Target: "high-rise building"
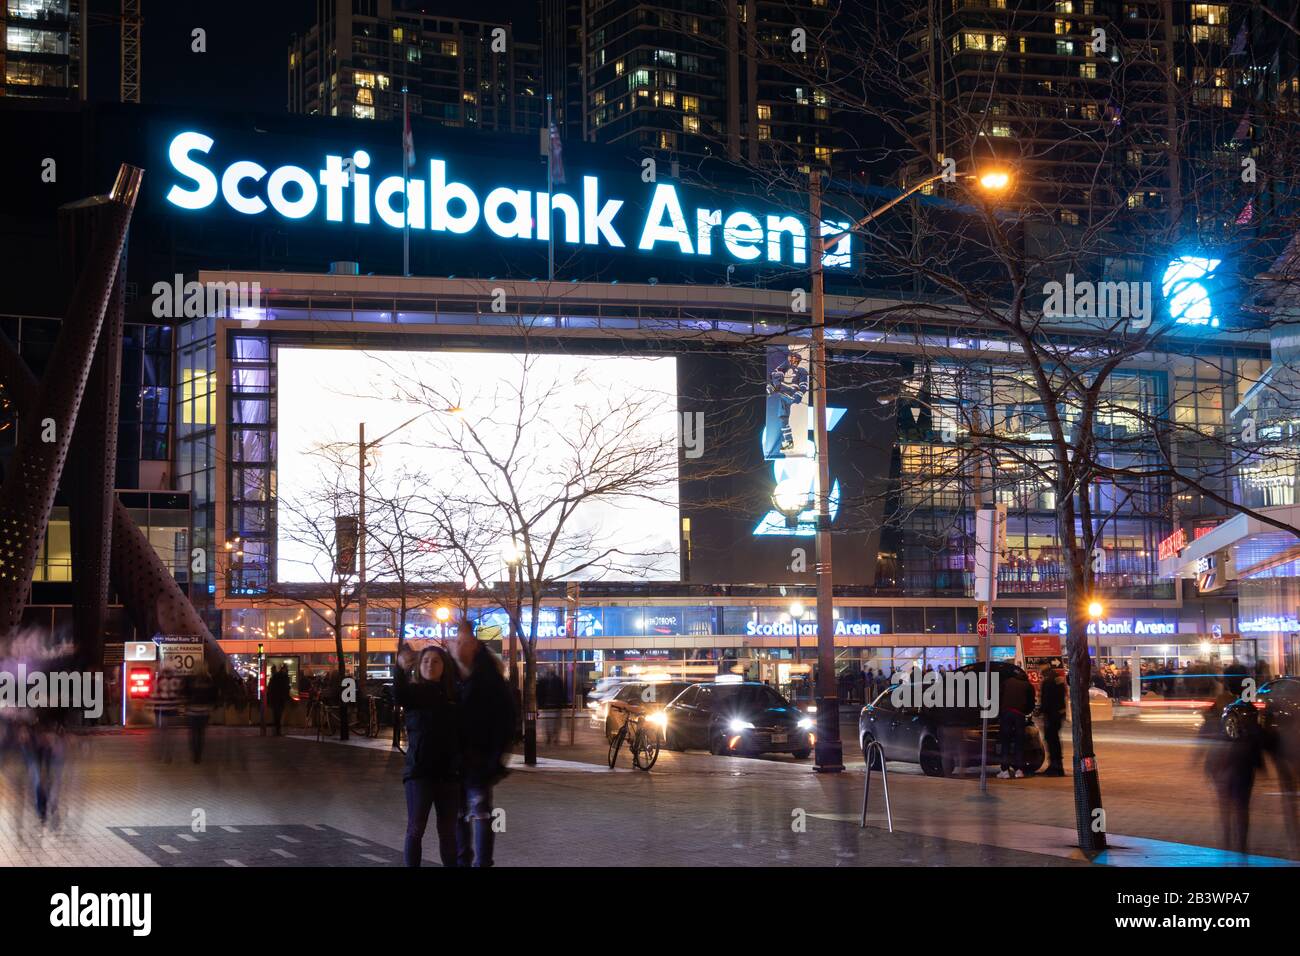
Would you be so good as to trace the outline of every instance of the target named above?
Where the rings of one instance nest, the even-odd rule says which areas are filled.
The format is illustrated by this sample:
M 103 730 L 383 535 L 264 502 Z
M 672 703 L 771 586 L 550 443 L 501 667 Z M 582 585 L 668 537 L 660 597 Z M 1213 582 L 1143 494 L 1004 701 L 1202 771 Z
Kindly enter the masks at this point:
M 1172 156 L 1203 163 L 1217 158 L 1234 167 L 1248 139 L 1252 103 L 1273 100 L 1294 72 L 1294 41 L 1262 12 L 1234 9 L 1227 3 L 1160 2 L 1156 0 L 944 0 L 906 5 L 895 16 L 905 37 L 898 54 L 913 88 L 910 122 L 925 154 L 958 159 L 1002 158 L 1017 165 L 1019 181 L 1068 224 L 1075 224 L 1091 210 L 1125 207 L 1161 216 L 1190 190 Z
M 451 126 L 517 133 L 539 130 L 544 113 L 540 45 L 518 40 L 510 23 L 457 19 L 401 9 L 390 0 L 323 0 L 318 7 L 318 21 L 305 33 L 292 39 L 289 51 L 288 107 L 291 112 L 381 120 L 401 118 L 403 89 L 407 88 L 410 113 Z
M 0 96 L 75 99 L 85 97 L 84 59 L 82 53 L 86 10 L 84 0 L 5 0 L 0 5 Z
M 665 0 L 653 4 L 631 0 L 544 0 L 546 90 L 554 96 L 555 114 L 565 135 L 602 143 L 620 143 L 682 156 L 718 155 L 750 163 L 778 162 L 795 166 L 830 165 L 832 157 L 830 105 L 813 83 L 799 77 L 815 72 L 817 48 L 813 37 L 829 18 L 826 0 L 727 0 Z

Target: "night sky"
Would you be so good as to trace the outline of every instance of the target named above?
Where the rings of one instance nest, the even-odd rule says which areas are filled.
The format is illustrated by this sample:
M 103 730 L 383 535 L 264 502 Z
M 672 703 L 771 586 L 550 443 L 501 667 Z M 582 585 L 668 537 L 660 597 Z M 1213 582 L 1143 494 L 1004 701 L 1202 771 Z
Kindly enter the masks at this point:
M 304 32 L 314 23 L 316 0 L 201 0 L 179 3 L 169 0 L 144 0 L 142 102 L 146 104 L 264 112 L 284 112 L 287 98 L 287 50 L 292 34 Z M 119 29 L 114 17 L 119 9 L 118 0 L 90 0 L 91 24 L 89 29 L 90 99 L 115 101 L 119 94 Z M 539 32 L 540 0 L 437 0 L 433 2 L 404 4 L 405 8 L 452 16 L 513 22 L 520 38 L 535 40 Z M 191 31 L 198 26 L 206 30 L 207 53 L 191 53 Z

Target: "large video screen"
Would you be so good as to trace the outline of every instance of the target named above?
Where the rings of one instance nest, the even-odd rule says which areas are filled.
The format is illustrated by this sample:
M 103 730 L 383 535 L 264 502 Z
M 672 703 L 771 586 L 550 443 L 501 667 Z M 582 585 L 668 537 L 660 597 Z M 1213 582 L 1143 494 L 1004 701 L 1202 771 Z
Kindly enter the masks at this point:
M 536 560 L 549 549 L 546 577 L 551 580 L 677 580 L 681 577 L 678 486 L 677 359 L 658 357 L 459 351 L 356 350 L 284 347 L 278 349 L 276 572 L 279 582 L 314 583 L 332 580 L 332 563 L 357 502 L 359 424 L 364 423 L 367 444 L 379 442 L 367 456 L 367 569 L 370 580 L 503 580 L 512 517 L 527 516 Z

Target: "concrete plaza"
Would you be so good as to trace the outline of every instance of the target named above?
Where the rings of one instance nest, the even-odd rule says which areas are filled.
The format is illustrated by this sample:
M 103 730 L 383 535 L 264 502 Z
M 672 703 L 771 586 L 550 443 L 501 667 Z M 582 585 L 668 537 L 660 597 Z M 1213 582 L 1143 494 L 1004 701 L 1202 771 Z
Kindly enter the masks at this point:
M 1089 866 L 1074 844 L 1071 780 L 1036 777 L 989 781 L 990 798 L 980 798 L 978 778 L 927 779 L 912 765 L 890 763 L 889 785 L 894 831 L 886 827 L 882 792 L 874 777 L 867 828 L 859 828 L 863 781 L 862 756 L 847 745 L 847 773 L 826 776 L 789 757 L 750 759 L 664 751 L 650 774 L 633 770 L 625 754 L 612 772 L 605 764 L 605 742 L 584 723 L 569 746 L 567 730 L 547 746 L 536 769 L 517 766 L 496 792 L 506 831 L 498 837 L 497 863 L 518 866 L 980 866 Z M 163 762 L 157 732 L 112 730 L 71 738 L 57 819 L 44 826 L 34 817 L 22 762 L 10 754 L 0 784 L 0 866 L 390 866 L 400 864 L 405 815 L 400 756 L 384 740 L 320 741 L 307 736 L 262 737 L 256 728 L 211 729 L 203 763 L 192 764 L 181 733 L 171 736 L 171 761 Z M 1204 748 L 1186 719 L 1113 722 L 1098 728 L 1098 749 L 1111 849 L 1093 865 L 1294 865 L 1300 856 L 1285 827 L 1282 792 L 1268 767 L 1257 781 L 1252 808 L 1250 858 L 1223 850 L 1218 801 L 1203 771 Z M 426 862 L 437 856 L 431 833 L 425 843 Z

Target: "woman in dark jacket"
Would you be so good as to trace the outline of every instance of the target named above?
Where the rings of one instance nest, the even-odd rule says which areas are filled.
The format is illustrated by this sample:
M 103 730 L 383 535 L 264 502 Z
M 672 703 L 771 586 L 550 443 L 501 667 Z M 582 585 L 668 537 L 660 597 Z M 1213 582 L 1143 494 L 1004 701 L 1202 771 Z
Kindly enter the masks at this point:
M 399 664 L 395 674 L 394 693 L 397 704 L 404 709 L 408 741 L 404 779 L 408 817 L 404 849 L 405 865 L 416 867 L 421 866 L 422 842 L 431 810 L 435 811 L 441 861 L 444 866 L 455 866 L 457 859 L 457 820 L 460 802 L 460 744 L 453 664 L 446 652 L 436 647 L 428 647 L 419 654 L 415 680 L 408 677 L 406 670 L 414 654 L 405 649 L 399 653 Z

